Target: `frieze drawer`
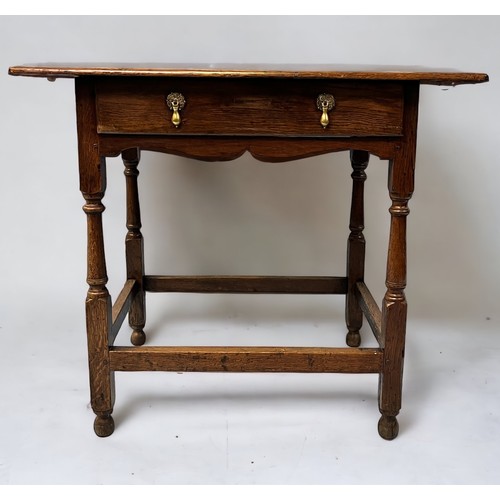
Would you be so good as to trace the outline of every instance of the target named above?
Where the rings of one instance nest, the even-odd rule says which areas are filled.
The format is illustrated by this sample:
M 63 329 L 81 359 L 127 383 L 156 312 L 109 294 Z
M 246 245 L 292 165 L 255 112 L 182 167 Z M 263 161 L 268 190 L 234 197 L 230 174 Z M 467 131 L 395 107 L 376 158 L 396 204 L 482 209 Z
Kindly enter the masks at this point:
M 320 80 L 293 80 L 275 79 L 264 82 L 253 79 L 240 79 L 236 81 L 229 79 L 187 78 L 160 78 L 143 81 L 138 85 L 134 78 L 113 79 L 102 79 L 96 83 L 96 97 L 98 134 L 206 135 L 240 136 L 345 137 L 396 136 L 402 135 L 403 97 L 403 86 L 400 82 L 392 83 Z

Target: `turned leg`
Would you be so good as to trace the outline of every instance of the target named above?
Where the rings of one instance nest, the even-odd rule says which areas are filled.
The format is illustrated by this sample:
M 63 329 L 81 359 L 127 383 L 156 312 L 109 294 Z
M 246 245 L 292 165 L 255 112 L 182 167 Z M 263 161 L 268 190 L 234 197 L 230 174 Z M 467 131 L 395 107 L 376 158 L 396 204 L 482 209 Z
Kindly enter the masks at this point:
M 347 274 L 348 286 L 346 298 L 346 322 L 348 330 L 346 341 L 347 345 L 353 347 L 358 347 L 361 342 L 360 331 L 363 320 L 363 314 L 359 304 L 356 292 L 356 282 L 364 280 L 365 245 L 365 241 L 363 233 L 364 227 L 364 183 L 366 179 L 365 169 L 367 168 L 369 160 L 369 152 L 357 150 L 352 150 L 350 154 L 350 158 L 353 171 L 351 175 L 353 180 L 352 195 L 349 227 L 350 231 L 347 248 Z
M 403 119 L 403 138 L 395 150 L 395 157 L 389 164 L 388 188 L 392 203 L 389 210 L 391 217 L 386 277 L 387 290 L 382 303 L 382 314 L 381 335 L 383 354 L 383 364 L 379 381 L 379 408 L 382 415 L 379 421 L 378 428 L 380 436 L 389 440 L 398 436 L 399 426 L 396 418 L 401 408 L 403 368 L 405 345 L 407 306 L 405 295 L 407 258 L 406 245 L 406 225 L 409 212 L 408 204 L 414 190 L 414 178 L 419 85 L 415 83 L 405 85 L 405 113 Z
M 386 284 L 387 288 L 383 301 L 382 310 L 382 337 L 384 341 L 384 361 L 383 370 L 380 375 L 379 396 L 379 405 L 382 416 L 379 422 L 379 434 L 386 439 L 394 439 L 398 433 L 398 423 L 396 418 L 401 407 L 402 382 L 405 338 L 407 311 L 407 304 L 404 291 L 406 284 L 406 218 L 409 212 L 408 204 L 409 198 L 402 198 L 391 195 L 392 203 L 390 210 L 391 222 Z
M 114 422 L 111 416 L 114 403 L 114 372 L 110 372 L 109 361 L 109 338 L 111 330 L 111 299 L 106 286 L 107 280 L 102 225 L 102 214 L 104 207 L 101 201 L 103 192 L 91 195 L 84 194 L 86 202 L 83 208 L 87 216 L 88 238 L 88 265 L 87 282 L 89 286 L 86 302 L 86 312 L 91 400 L 91 405 L 96 416 L 94 424 L 95 433 L 102 438 L 113 434 Z
M 112 317 L 111 299 L 106 286 L 108 280 L 106 268 L 102 219 L 104 208 L 102 201 L 106 188 L 106 168 L 105 159 L 100 157 L 98 148 L 97 125 L 94 86 L 92 81 L 85 78 L 79 78 L 75 80 L 79 157 L 80 189 L 86 202 L 83 209 L 87 217 L 87 282 L 89 286 L 86 302 L 86 316 L 91 405 L 96 416 L 94 424 L 95 433 L 102 438 L 113 434 L 114 426 L 112 415 L 115 396 L 114 389 L 114 372 L 110 370 L 109 351 Z
M 144 331 L 145 321 L 145 293 L 143 289 L 144 263 L 143 237 L 141 231 L 141 220 L 137 178 L 139 173 L 137 168 L 140 158 L 140 151 L 137 149 L 129 149 L 122 152 L 122 159 L 125 167 L 127 206 L 127 227 L 128 231 L 125 239 L 126 252 L 127 278 L 137 280 L 136 292 L 132 300 L 129 313 L 129 324 L 132 329 L 131 344 L 138 346 L 145 344 L 145 335 Z

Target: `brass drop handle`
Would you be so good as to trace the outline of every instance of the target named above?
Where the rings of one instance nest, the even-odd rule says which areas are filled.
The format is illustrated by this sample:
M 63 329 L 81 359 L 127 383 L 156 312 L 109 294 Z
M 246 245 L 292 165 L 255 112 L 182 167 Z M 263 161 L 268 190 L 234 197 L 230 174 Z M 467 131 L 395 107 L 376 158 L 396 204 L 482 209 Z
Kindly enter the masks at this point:
M 329 124 L 329 117 L 328 112 L 332 110 L 335 105 L 335 101 L 334 97 L 330 94 L 320 94 L 317 99 L 316 104 L 317 102 L 317 107 L 322 113 L 320 120 L 320 123 L 325 130 Z
M 181 93 L 176 92 L 172 92 L 167 96 L 166 100 L 168 108 L 173 111 L 171 121 L 174 126 L 178 128 L 181 123 L 180 111 L 182 110 L 185 105 L 186 101 L 184 97 Z

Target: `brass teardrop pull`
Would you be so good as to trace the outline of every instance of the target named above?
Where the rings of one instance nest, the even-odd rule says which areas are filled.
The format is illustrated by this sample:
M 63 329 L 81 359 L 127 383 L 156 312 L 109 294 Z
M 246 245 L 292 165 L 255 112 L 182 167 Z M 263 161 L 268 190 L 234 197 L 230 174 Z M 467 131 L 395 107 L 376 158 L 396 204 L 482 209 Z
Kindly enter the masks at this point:
M 322 113 L 320 120 L 320 123 L 325 130 L 329 124 L 329 117 L 328 112 L 332 110 L 335 105 L 335 101 L 334 97 L 330 94 L 320 94 L 317 99 L 316 104 L 317 102 L 317 107 Z
M 167 105 L 169 109 L 173 111 L 171 121 L 174 126 L 178 128 L 181 123 L 180 111 L 182 110 L 185 105 L 186 101 L 184 97 L 181 93 L 173 92 L 168 95 L 166 99 Z

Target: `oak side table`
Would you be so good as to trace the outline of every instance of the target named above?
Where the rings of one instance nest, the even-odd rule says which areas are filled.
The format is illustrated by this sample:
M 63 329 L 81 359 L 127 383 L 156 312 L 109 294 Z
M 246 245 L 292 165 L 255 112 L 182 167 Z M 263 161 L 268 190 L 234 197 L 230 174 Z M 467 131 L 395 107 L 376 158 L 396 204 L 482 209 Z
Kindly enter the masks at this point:
M 88 264 L 86 309 L 91 402 L 95 415 L 94 432 L 102 438 L 113 433 L 114 371 L 182 371 L 379 373 L 379 436 L 389 440 L 397 437 L 401 398 L 407 305 L 404 292 L 406 284 L 406 220 L 409 200 L 413 194 L 419 88 L 421 84 L 456 86 L 489 81 L 487 74 L 399 67 L 389 68 L 310 66 L 263 66 L 105 65 L 40 65 L 11 66 L 10 75 L 75 79 L 80 182 L 88 226 Z M 346 276 L 158 276 L 145 274 L 137 177 L 141 149 L 210 161 L 233 160 L 248 150 L 258 161 L 281 162 L 349 149 L 353 179 Z M 145 342 L 145 292 L 340 294 L 346 295 L 347 346 L 342 348 L 306 347 L 146 347 Z M 364 282 L 365 257 L 363 187 L 370 153 L 389 162 L 390 230 L 387 261 L 386 292 L 380 308 Z M 103 199 L 106 187 L 106 158 L 121 155 L 125 166 L 127 206 L 126 221 L 126 253 L 127 281 L 113 305 L 108 290 L 102 225 Z M 360 348 L 360 332 L 364 316 L 378 342 L 379 348 Z M 132 332 L 130 346 L 114 346 L 114 341 L 127 313 Z

